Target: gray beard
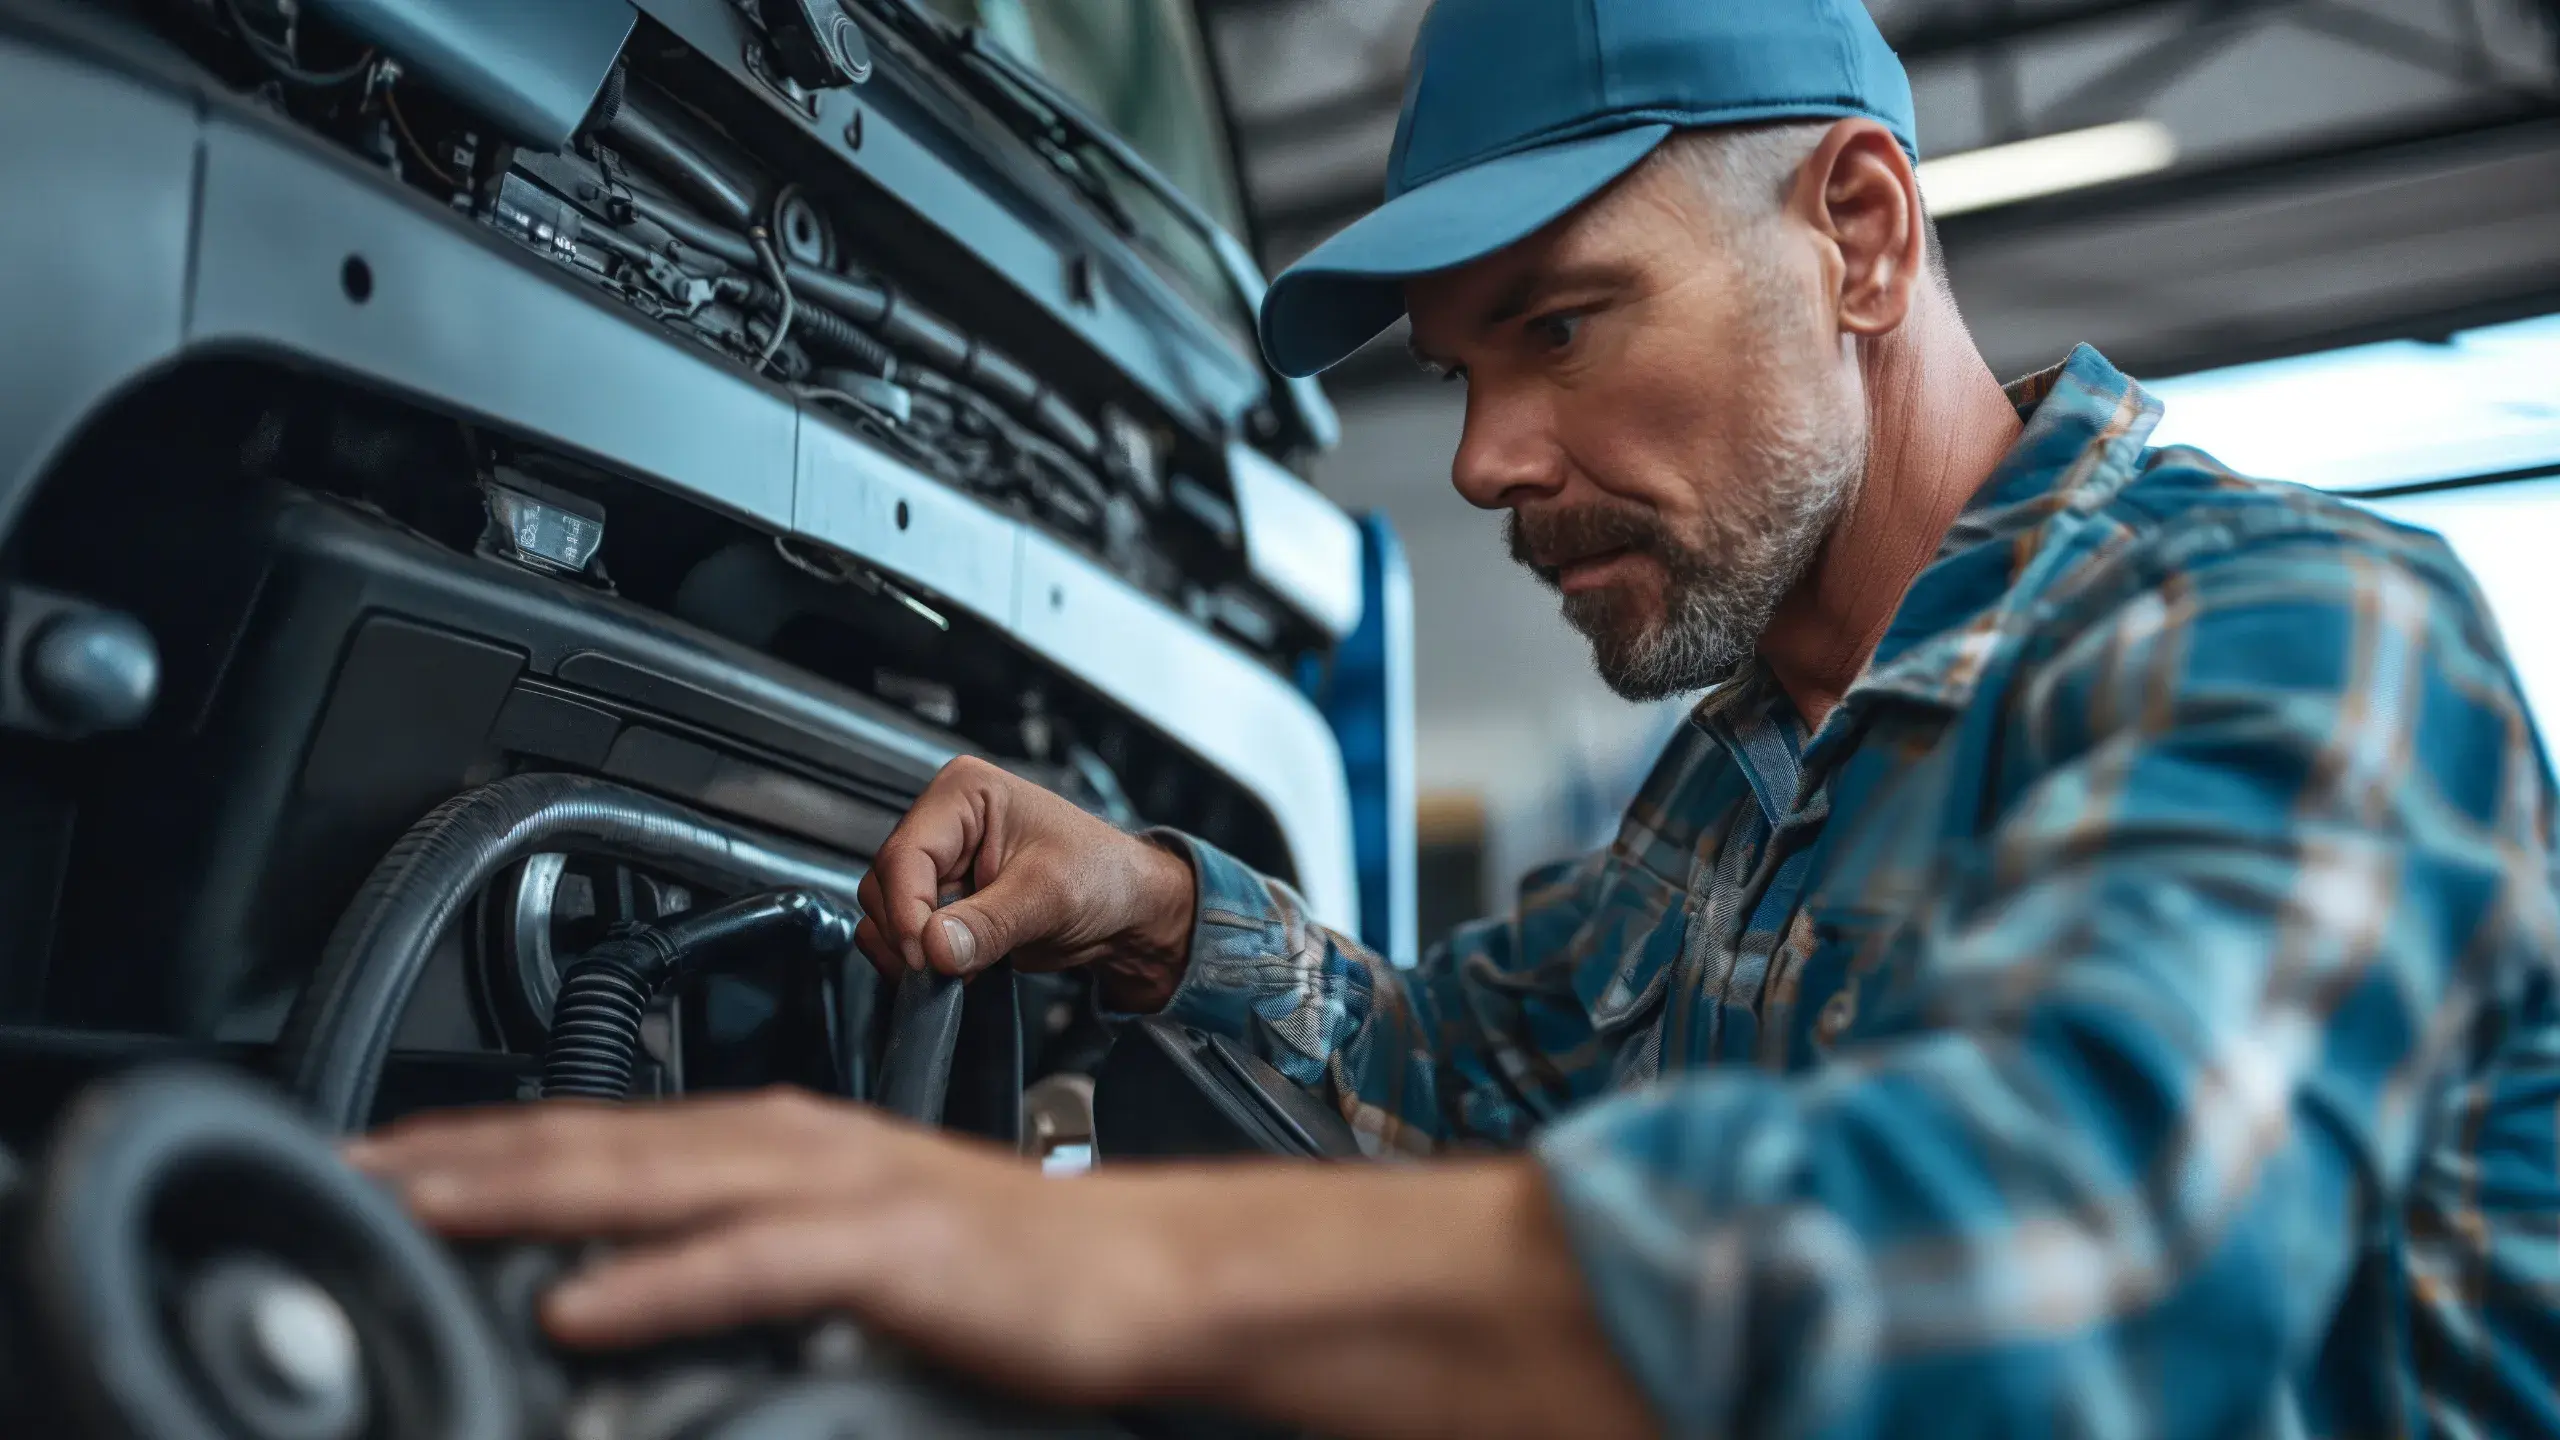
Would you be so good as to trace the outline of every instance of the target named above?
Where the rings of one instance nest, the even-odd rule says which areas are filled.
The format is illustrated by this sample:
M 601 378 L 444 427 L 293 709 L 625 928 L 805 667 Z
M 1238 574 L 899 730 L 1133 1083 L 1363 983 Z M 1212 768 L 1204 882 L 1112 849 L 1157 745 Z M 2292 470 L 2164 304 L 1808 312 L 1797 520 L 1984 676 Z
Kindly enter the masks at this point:
M 1646 617 L 1613 588 L 1564 597 L 1563 614 L 1590 642 L 1596 670 L 1615 694 L 1644 703 L 1704 689 L 1732 677 L 1750 660 L 1782 600 L 1810 571 L 1825 540 L 1856 492 L 1866 464 L 1864 436 L 1851 412 L 1844 427 L 1827 431 L 1813 415 L 1761 438 L 1750 448 L 1751 470 L 1764 483 L 1713 512 L 1702 544 L 1669 534 L 1650 511 L 1629 508 L 1541 518 L 1538 550 L 1585 549 L 1606 544 L 1626 545 L 1654 557 L 1668 573 L 1663 616 Z M 1526 563 L 1532 547 L 1519 512 L 1509 516 L 1513 557 Z M 1553 540 L 1568 530 L 1578 544 L 1557 547 Z M 1531 566 L 1543 582 L 1555 587 L 1554 573 Z

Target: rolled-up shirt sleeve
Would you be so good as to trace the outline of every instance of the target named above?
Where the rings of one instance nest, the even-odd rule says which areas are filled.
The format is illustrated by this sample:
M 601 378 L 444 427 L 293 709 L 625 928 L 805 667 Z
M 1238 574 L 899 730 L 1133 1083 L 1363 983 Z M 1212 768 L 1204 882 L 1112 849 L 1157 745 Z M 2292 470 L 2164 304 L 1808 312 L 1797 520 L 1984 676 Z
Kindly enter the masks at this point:
M 1463 926 L 1411 971 L 1401 970 L 1357 942 L 1314 922 L 1296 891 L 1201 841 L 1170 830 L 1150 837 L 1189 857 L 1197 878 L 1195 934 L 1186 975 L 1164 1012 L 1169 1018 L 1237 1040 L 1342 1111 L 1371 1154 L 1427 1154 L 1459 1142 L 1517 1145 L 1540 1123 L 1599 1092 L 1602 1076 L 1558 1062 L 1589 1038 L 1590 1022 L 1571 985 L 1571 966 L 1591 911 L 1603 857 L 1546 869 L 1528 876 L 1513 914 Z

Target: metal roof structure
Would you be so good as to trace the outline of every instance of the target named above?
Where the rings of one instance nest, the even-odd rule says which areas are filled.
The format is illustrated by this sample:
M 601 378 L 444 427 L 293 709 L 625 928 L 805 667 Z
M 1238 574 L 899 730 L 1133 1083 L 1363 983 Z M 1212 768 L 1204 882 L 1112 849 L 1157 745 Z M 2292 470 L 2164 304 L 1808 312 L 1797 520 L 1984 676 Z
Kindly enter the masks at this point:
M 2437 336 L 2501 319 L 2560 310 L 2560 0 L 1869 0 L 1912 72 L 1927 159 L 2138 121 L 2159 144 L 2146 173 L 1942 216 L 1939 224 L 1960 299 L 1995 368 L 2011 373 L 2047 364 L 2084 339 L 2139 373 L 2162 374 L 2384 338 Z M 1203 0 L 1238 117 L 1237 141 L 1266 259 L 1277 267 L 1362 211 L 1379 194 L 1408 52 L 1426 0 Z M 1402 359 L 1382 345 L 1338 374 L 1337 386 L 1354 388 L 1392 374 Z

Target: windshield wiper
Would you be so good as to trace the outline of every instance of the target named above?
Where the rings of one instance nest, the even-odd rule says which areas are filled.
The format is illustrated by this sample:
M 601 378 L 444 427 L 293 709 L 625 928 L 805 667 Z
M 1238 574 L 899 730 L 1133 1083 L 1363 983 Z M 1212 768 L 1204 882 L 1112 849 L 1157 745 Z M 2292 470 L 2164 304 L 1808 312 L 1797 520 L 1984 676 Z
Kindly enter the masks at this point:
M 1250 323 L 1257 317 L 1267 284 L 1257 262 L 1236 237 L 1117 133 L 1032 66 L 976 26 L 956 27 L 925 10 L 920 0 L 864 0 L 870 8 L 921 47 L 936 55 L 1122 233 L 1143 243 L 1145 234 L 1117 192 L 1089 161 L 1090 154 L 1107 160 L 1204 243 Z M 1269 374 L 1304 441 L 1319 449 L 1332 447 L 1340 437 L 1338 417 L 1314 380 Z

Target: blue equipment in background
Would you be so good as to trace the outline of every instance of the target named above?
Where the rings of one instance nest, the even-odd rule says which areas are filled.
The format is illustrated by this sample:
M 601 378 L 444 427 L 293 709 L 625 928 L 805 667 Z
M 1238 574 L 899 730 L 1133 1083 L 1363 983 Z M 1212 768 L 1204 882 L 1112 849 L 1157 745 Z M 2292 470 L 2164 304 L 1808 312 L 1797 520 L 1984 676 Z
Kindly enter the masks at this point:
M 1373 513 L 1359 518 L 1365 603 L 1361 623 L 1334 653 L 1331 673 L 1303 677 L 1335 733 L 1344 761 L 1351 802 L 1359 888 L 1361 940 L 1402 968 L 1418 962 L 1414 770 L 1414 652 L 1411 574 L 1403 548 L 1386 517 Z

